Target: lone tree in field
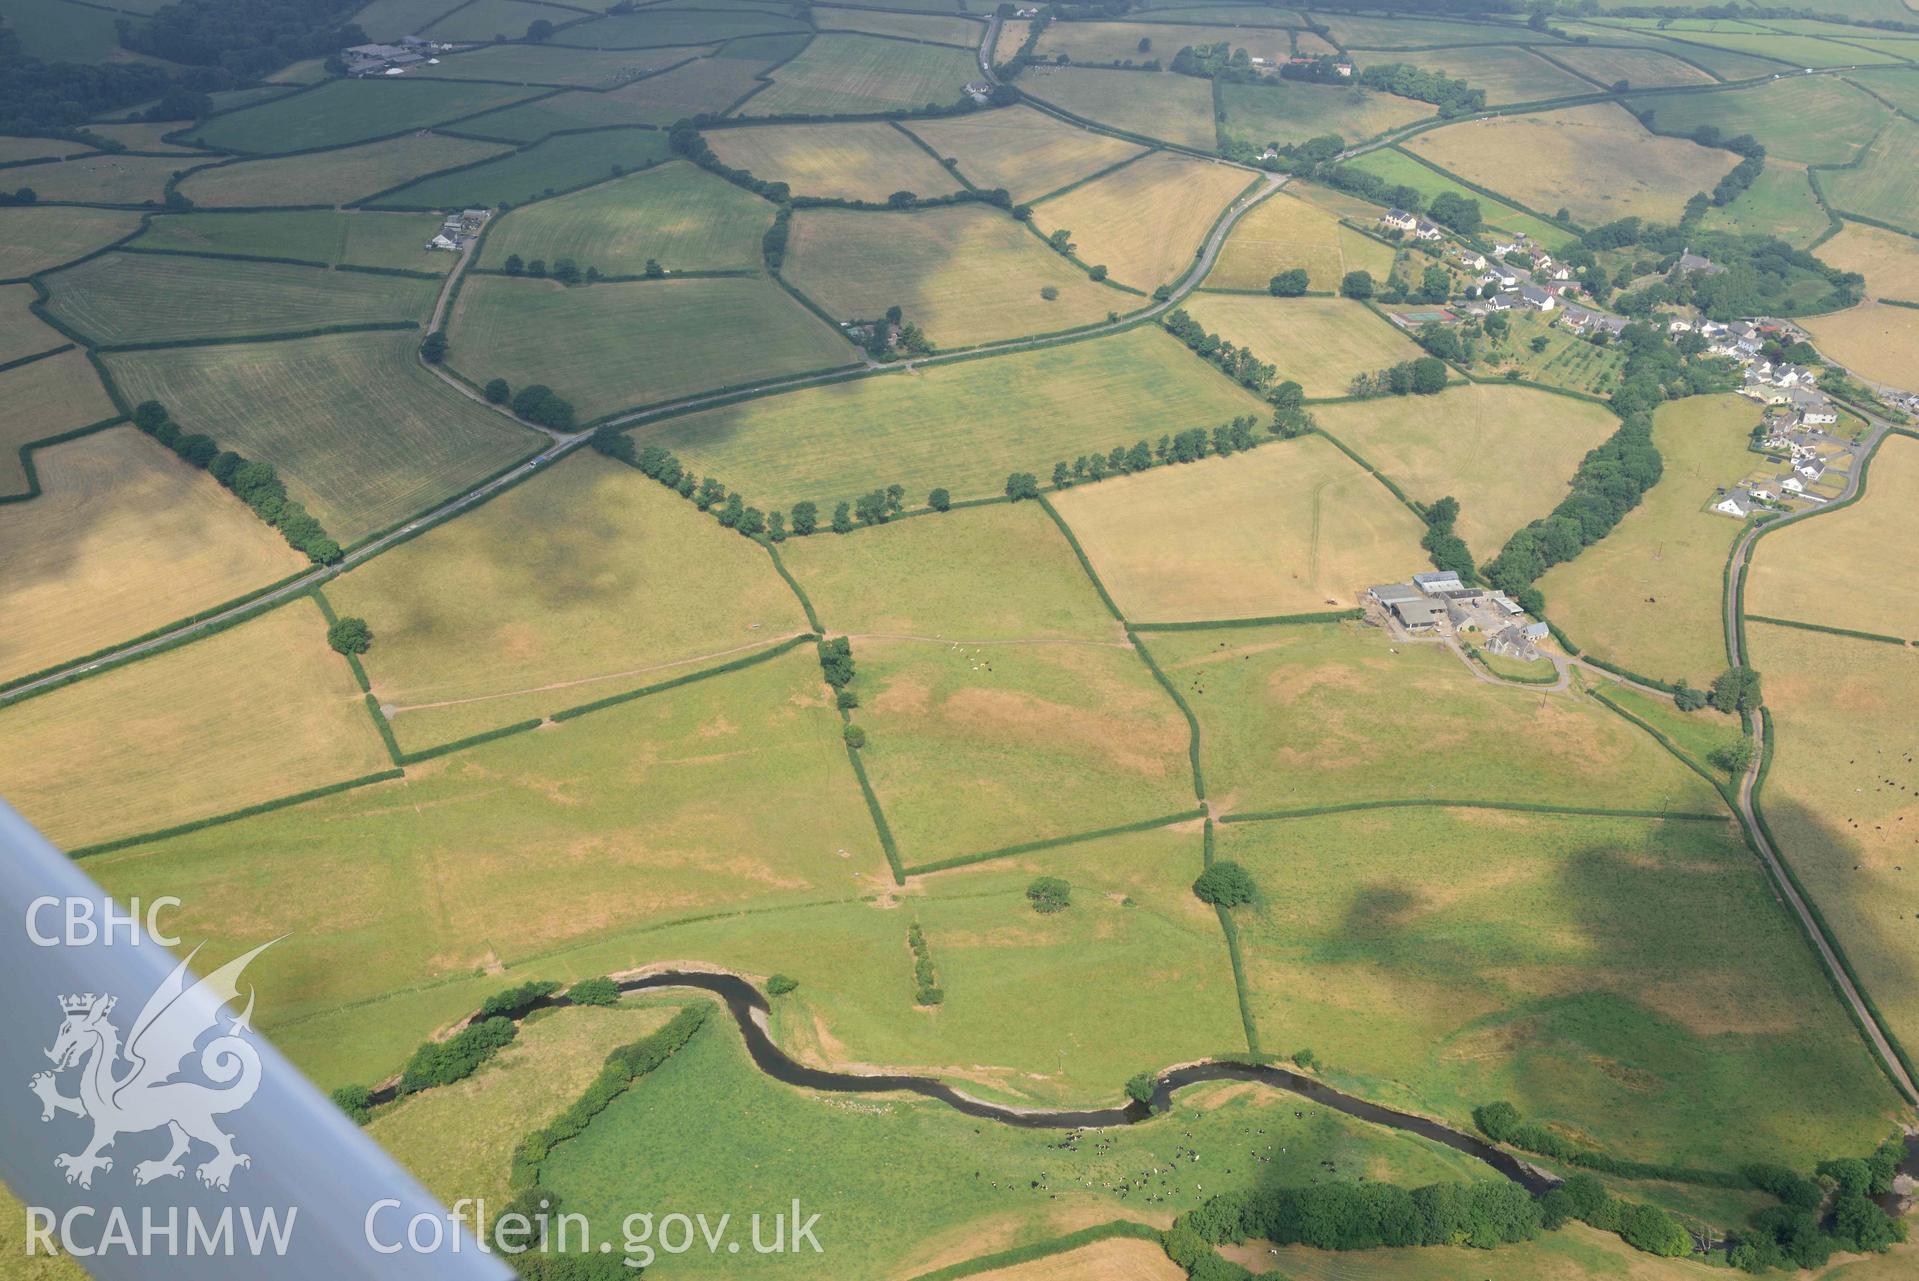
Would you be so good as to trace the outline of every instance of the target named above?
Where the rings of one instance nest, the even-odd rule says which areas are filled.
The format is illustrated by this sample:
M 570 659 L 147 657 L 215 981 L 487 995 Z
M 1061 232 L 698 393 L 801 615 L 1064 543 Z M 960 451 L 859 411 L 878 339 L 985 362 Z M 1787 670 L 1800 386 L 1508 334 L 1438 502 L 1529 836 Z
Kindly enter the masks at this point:
M 935 511 L 944 512 L 949 510 L 951 506 L 951 498 L 948 489 L 941 487 L 930 491 L 928 498 L 927 505 Z
M 1356 270 L 1343 275 L 1340 286 L 1340 293 L 1345 297 L 1362 300 L 1370 299 L 1374 292 L 1374 280 L 1368 271 Z
M 1309 274 L 1304 268 L 1295 268 L 1275 275 L 1269 280 L 1269 293 L 1274 296 L 1285 297 L 1295 297 L 1304 295 L 1309 287 Z
M 1032 473 L 1016 472 L 1009 474 L 1005 488 L 1006 497 L 1014 501 L 1025 499 L 1037 499 L 1039 495 L 1037 477 Z
M 362 654 L 368 650 L 373 640 L 373 634 L 364 619 L 352 616 L 340 617 L 329 626 L 327 637 L 330 647 L 342 654 Z
M 436 330 L 427 335 L 422 342 L 420 350 L 423 358 L 430 364 L 440 364 L 445 355 L 448 345 L 446 337 L 442 331 Z
M 1155 1074 L 1149 1070 L 1137 1073 L 1125 1083 L 1125 1093 L 1136 1102 L 1150 1106 L 1157 1087 L 1157 1079 Z
M 488 402 L 496 405 L 506 403 L 510 398 L 511 393 L 509 384 L 502 378 L 494 378 L 485 385 L 484 396 Z
M 1230 861 L 1221 861 L 1207 868 L 1194 882 L 1193 891 L 1200 900 L 1216 907 L 1229 908 L 1252 903 L 1257 895 L 1257 888 L 1250 875 L 1241 865 Z
M 1061 878 L 1042 876 L 1034 880 L 1026 890 L 1026 896 L 1034 911 L 1040 914 L 1054 914 L 1070 906 L 1070 884 Z
M 549 39 L 555 32 L 555 23 L 543 18 L 535 20 L 528 25 L 525 32 L 525 39 L 530 42 L 543 42 Z
M 1756 710 L 1760 702 L 1759 673 L 1750 667 L 1739 666 L 1728 669 L 1713 681 L 1709 698 L 1711 705 L 1721 712 L 1730 713 Z

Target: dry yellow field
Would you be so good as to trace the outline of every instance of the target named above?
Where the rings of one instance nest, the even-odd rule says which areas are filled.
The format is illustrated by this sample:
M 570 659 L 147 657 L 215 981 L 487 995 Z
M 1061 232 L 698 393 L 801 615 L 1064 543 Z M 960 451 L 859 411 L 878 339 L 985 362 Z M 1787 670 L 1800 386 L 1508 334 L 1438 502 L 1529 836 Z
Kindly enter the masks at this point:
M 964 185 L 910 138 L 888 123 L 860 123 L 837 126 L 806 124 L 711 130 L 705 136 L 723 164 L 746 170 L 763 181 L 787 183 L 794 195 L 837 197 L 878 202 L 903 189 L 922 196 L 946 195 Z
M 0 364 L 65 345 L 70 341 L 38 319 L 28 308 L 36 295 L 30 284 L 0 285 Z
M 1090 280 L 1085 272 L 1046 246 L 1002 212 L 970 204 L 906 213 L 820 209 L 802 210 L 793 218 L 784 278 L 837 318 L 877 317 L 894 304 L 940 348 L 955 348 L 997 339 L 1064 330 L 1105 320 L 1110 312 L 1132 310 L 1142 300 Z M 1046 287 L 1058 292 L 1052 300 L 1041 296 Z
M 1350 607 L 1370 584 L 1395 581 L 1425 566 L 1421 521 L 1327 441 L 1309 436 L 1263 446 L 1247 454 L 1115 478 L 1063 492 L 1053 499 L 1122 612 L 1135 622 L 1261 617 Z
M 1915 354 L 1919 352 L 1919 311 L 1868 302 L 1831 315 L 1805 319 L 1800 322 L 1823 354 L 1868 380 L 1904 387 L 1913 382 Z
M 1134 71 L 1052 67 L 1041 64 L 1029 67 L 1019 79 L 1022 91 L 1080 117 L 1144 137 L 1208 151 L 1216 145 L 1212 88 L 1208 80 L 1166 72 L 1157 74 Z
M 1776 756 L 1760 799 L 1785 857 L 1824 916 L 1893 1032 L 1909 1048 L 1919 1043 L 1919 990 L 1910 965 L 1919 937 L 1919 738 L 1910 709 L 1919 703 L 1919 653 L 1913 649 L 1752 622 L 1747 625 L 1753 663 L 1764 673 L 1766 701 L 1775 719 Z
M 1919 546 L 1919 508 L 1913 497 L 1919 490 L 1919 441 L 1889 435 L 1870 464 L 1866 495 L 1850 507 L 1805 519 L 1771 533 L 1757 544 L 1746 583 L 1745 606 L 1749 613 L 1812 622 L 1919 640 L 1919 582 L 1909 570 L 1908 556 Z
M 1077 1249 L 1010 1267 L 977 1274 L 974 1281 L 1180 1281 L 1186 1274 L 1156 1243 L 1128 1238 L 1118 1238 L 1097 1242 Z
M 365 617 L 378 639 L 363 661 L 376 695 L 386 707 L 404 746 L 412 750 L 669 678 L 807 630 L 805 615 L 764 552 L 639 472 L 593 453 L 581 453 L 476 509 L 356 568 L 325 588 L 335 612 Z M 667 607 L 689 566 L 697 565 L 704 602 L 699 608 Z
M 1630 113 L 1614 102 L 1530 115 L 1498 117 L 1458 124 L 1420 135 L 1406 143 L 1409 151 L 1482 186 L 1550 215 L 1563 206 L 1579 222 L 1595 225 L 1634 215 L 1653 220 L 1674 222 L 1693 193 L 1711 189 L 1737 162 L 1731 153 L 1649 133 Z
M 53 842 L 68 848 L 180 824 L 388 768 L 388 759 L 346 663 L 326 645 L 326 623 L 315 603 L 303 598 L 239 626 L 0 710 L 0 793 Z
M 1010 20 L 1002 23 L 1000 31 L 993 53 L 994 63 L 1002 63 L 1011 58 L 1025 42 L 1031 26 L 1030 21 Z
M 1072 126 L 1052 116 L 1023 106 L 948 118 L 912 122 L 910 130 L 946 158 L 955 160 L 961 172 L 979 188 L 1005 188 L 1016 201 L 1030 201 L 1142 152 L 1141 146 Z
M 137 231 L 142 215 L 136 211 L 69 207 L 18 207 L 0 209 L 0 278 L 18 278 L 72 260 Z
M 1395 250 L 1341 225 L 1335 215 L 1284 190 L 1264 201 L 1236 224 L 1204 286 L 1208 288 L 1265 290 L 1272 276 L 1301 266 L 1308 271 L 1311 290 L 1334 291 L 1346 271 L 1366 270 L 1382 281 L 1390 271 Z
M 1244 170 L 1158 152 L 1034 208 L 1034 225 L 1049 235 L 1061 227 L 1069 230 L 1079 258 L 1090 265 L 1106 265 L 1116 281 L 1147 291 L 1184 275 L 1214 223 L 1249 181 Z
M 1356 301 L 1337 298 L 1290 298 L 1198 293 L 1185 302 L 1185 308 L 1205 329 L 1239 345 L 1249 347 L 1259 358 L 1277 366 L 1280 377 L 1298 380 L 1309 397 L 1346 395 L 1354 376 L 1419 358 L 1424 353 L 1398 329 Z
M 19 454 L 21 445 L 117 416 L 118 411 L 106 393 L 84 352 L 76 349 L 0 372 L 0 494 L 23 493 L 29 486 Z
M 1823 243 L 1816 252 L 1821 259 L 1842 270 L 1858 272 L 1865 277 L 1867 296 L 1919 302 L 1919 239 L 1859 223 L 1847 222 L 1839 233 Z
M 282 578 L 307 562 L 219 484 L 128 427 L 120 427 L 36 452 L 35 461 L 44 493 L 29 502 L 0 506 L 0 545 L 10 549 L 0 570 L 0 680 L 11 679 L 122 641 Z
M 315 153 L 251 161 L 201 170 L 183 180 L 178 189 L 198 206 L 223 207 L 335 205 L 384 191 L 433 172 L 475 163 L 511 150 L 499 144 L 435 135 L 408 135 L 403 137 Z
M 1549 571 L 1539 582 L 1552 616 L 1577 643 L 1601 658 L 1662 680 L 1684 677 L 1701 688 L 1726 665 L 1721 578 L 1729 551 L 1744 523 L 1708 509 L 1717 487 L 1731 485 L 1749 473 L 1758 458 L 1747 450 L 1747 433 L 1760 419 L 1759 407 L 1740 396 L 1729 394 L 1669 402 L 1655 411 L 1654 438 L 1665 464 L 1660 481 L 1607 537 Z
M 1476 386 L 1451 388 L 1433 397 L 1395 397 L 1315 408 L 1319 424 L 1399 484 L 1415 501 L 1429 502 L 1450 494 L 1462 503 L 1457 529 L 1478 559 L 1492 558 L 1516 529 L 1548 513 L 1563 496 L 1581 457 L 1617 429 L 1618 420 L 1604 408 L 1545 392 L 1516 387 Z

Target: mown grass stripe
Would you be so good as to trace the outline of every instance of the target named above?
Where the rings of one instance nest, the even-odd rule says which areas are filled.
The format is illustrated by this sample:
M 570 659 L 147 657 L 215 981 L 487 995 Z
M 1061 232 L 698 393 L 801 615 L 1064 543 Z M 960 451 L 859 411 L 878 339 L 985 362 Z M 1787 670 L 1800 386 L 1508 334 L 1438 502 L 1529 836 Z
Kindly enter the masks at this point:
M 1081 843 L 1132 832 L 1150 830 L 1206 817 L 1206 811 L 1203 807 L 1137 821 L 1112 827 L 1023 843 L 974 854 L 960 856 L 905 868 L 906 875 L 922 875 L 1043 850 Z
M 1442 808 L 1495 810 L 1576 816 L 1723 822 L 1729 819 L 1728 814 L 1596 807 L 1565 806 L 1535 803 L 1479 800 L 1411 798 L 1351 802 L 1283 810 L 1249 811 L 1218 816 L 1219 823 L 1239 823 L 1283 820 L 1371 810 L 1402 808 Z

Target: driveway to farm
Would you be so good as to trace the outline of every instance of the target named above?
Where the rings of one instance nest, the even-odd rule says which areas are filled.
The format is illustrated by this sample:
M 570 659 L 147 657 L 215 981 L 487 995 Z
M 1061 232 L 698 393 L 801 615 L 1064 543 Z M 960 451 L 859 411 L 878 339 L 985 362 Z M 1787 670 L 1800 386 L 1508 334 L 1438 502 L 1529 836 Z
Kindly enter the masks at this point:
M 1766 865 L 1779 894 L 1797 916 L 1805 932 L 1813 942 L 1830 977 L 1891 1078 L 1908 1099 L 1919 1102 L 1919 1088 L 1897 1055 L 1871 1006 L 1866 1002 L 1820 921 L 1788 871 L 1766 828 L 1759 823 L 1756 799 L 1763 753 L 1757 753 L 1740 781 L 1737 796 L 1737 815 L 1751 842 Z M 1754 545 L 1765 532 L 1818 515 L 1858 495 L 1867 464 L 1892 425 L 1868 414 L 1869 430 L 1839 498 L 1832 503 L 1746 529 L 1735 545 L 1724 605 L 1724 620 L 1728 650 L 1736 665 L 1746 665 L 1751 657 L 1745 652 L 1740 627 L 1741 582 L 1748 570 Z

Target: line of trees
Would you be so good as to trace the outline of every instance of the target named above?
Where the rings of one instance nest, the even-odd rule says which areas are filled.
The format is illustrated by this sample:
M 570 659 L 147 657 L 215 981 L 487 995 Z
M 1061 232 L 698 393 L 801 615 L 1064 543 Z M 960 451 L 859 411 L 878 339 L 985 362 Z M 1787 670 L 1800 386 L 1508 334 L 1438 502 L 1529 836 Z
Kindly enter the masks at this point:
M 1362 399 L 1413 394 L 1424 395 L 1436 394 L 1445 388 L 1449 376 L 1445 361 L 1433 356 L 1424 356 L 1383 369 L 1357 374 L 1351 381 L 1348 394 Z
M 1472 88 L 1466 81 L 1446 76 L 1443 72 L 1427 70 L 1405 63 L 1389 63 L 1371 66 L 1359 72 L 1356 78 L 1360 86 L 1435 104 L 1442 118 L 1450 118 L 1484 109 L 1486 102 L 1485 90 Z
M 172 421 L 164 405 L 152 399 L 137 405 L 132 418 L 137 428 L 173 450 L 183 460 L 208 472 L 249 506 L 259 518 L 278 530 L 292 548 L 305 554 L 314 564 L 333 564 L 342 558 L 343 550 L 301 503 L 289 498 L 284 484 L 270 464 L 249 460 L 235 451 L 222 450 L 214 438 L 203 433 L 187 433 Z
M 1169 1255 L 1183 1266 L 1212 1246 L 1260 1238 L 1282 1245 L 1301 1244 L 1323 1249 L 1347 1251 L 1391 1247 L 1459 1245 L 1488 1249 L 1535 1238 L 1545 1224 L 1541 1203 L 1516 1184 L 1501 1180 L 1431 1184 L 1408 1190 L 1389 1183 L 1332 1181 L 1303 1187 L 1284 1187 L 1216 1195 L 1177 1218 L 1165 1241 Z
M 510 406 L 514 414 L 530 422 L 558 431 L 572 431 L 575 426 L 575 411 L 570 401 L 558 395 L 544 384 L 531 384 L 512 395 Z
M 1663 473 L 1663 460 L 1652 440 L 1652 415 L 1638 411 L 1627 416 L 1615 433 L 1584 457 L 1571 482 L 1571 493 L 1546 517 L 1535 521 L 1513 534 L 1499 554 L 1481 570 L 1485 579 L 1510 595 L 1528 612 L 1541 614 L 1545 602 L 1533 583 L 1554 565 L 1573 558 L 1587 546 L 1604 538 L 1639 501 Z
M 1427 550 L 1435 569 L 1456 571 L 1463 582 L 1470 583 L 1477 581 L 1473 559 L 1465 541 L 1455 532 L 1460 503 L 1449 495 L 1427 506 L 1422 513 L 1427 529 L 1421 540 L 1422 547 Z
M 475 1021 L 446 1041 L 427 1041 L 416 1050 L 403 1069 L 398 1091 L 401 1096 L 463 1080 L 517 1036 L 517 1028 L 512 1019 L 501 1015 Z
M 923 931 L 919 923 L 915 921 L 909 926 L 908 941 L 914 959 L 915 1003 L 922 1006 L 936 1006 L 943 1003 L 943 990 L 937 983 L 937 976 Z
M 1214 333 L 1208 332 L 1182 308 L 1174 310 L 1164 318 L 1163 326 L 1197 354 L 1212 363 L 1228 376 L 1250 390 L 1262 393 L 1272 386 L 1278 371 L 1273 364 L 1261 360 L 1247 347 L 1240 347 Z

